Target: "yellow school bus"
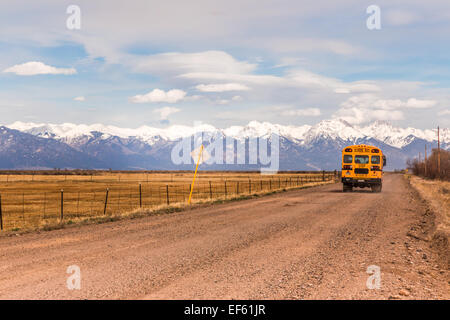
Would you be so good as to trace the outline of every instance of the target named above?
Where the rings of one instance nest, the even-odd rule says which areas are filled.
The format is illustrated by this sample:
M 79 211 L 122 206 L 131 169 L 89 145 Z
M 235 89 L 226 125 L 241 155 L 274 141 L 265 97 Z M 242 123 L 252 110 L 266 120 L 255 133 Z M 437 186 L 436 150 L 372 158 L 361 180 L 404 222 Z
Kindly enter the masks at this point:
M 372 192 L 381 192 L 382 186 L 383 167 L 386 166 L 386 157 L 379 148 L 373 146 L 361 144 L 362 145 L 353 145 L 345 147 L 342 151 L 342 174 L 343 192 L 347 192 L 352 191 L 354 187 L 364 188 L 369 186 L 372 190 Z

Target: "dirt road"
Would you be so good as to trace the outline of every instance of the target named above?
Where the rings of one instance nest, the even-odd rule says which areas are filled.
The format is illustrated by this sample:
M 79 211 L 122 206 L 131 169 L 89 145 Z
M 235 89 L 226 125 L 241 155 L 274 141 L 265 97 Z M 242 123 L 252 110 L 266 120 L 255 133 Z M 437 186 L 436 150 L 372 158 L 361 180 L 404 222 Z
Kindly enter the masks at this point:
M 251 200 L 233 202 L 170 214 L 102 224 L 0 238 L 0 298 L 68 299 L 72 298 L 107 299 L 112 298 L 135 299 L 370 299 L 450 298 L 448 267 L 442 264 L 427 239 L 433 220 L 401 175 L 386 175 L 382 193 L 358 192 L 342 194 L 340 183 L 308 189 L 291 191 Z M 78 265 L 81 271 L 81 290 L 68 290 L 65 282 L 69 276 L 66 272 L 69 265 Z M 380 289 L 367 289 L 367 266 L 379 266 L 381 271 Z

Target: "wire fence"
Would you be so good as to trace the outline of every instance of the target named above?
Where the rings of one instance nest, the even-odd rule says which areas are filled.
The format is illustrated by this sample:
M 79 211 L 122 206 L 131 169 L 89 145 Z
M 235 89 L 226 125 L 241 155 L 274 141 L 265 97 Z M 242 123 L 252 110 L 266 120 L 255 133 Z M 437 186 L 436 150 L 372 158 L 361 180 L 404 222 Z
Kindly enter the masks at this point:
M 150 209 L 158 207 L 185 203 L 188 201 L 191 185 L 184 181 L 171 183 L 153 183 L 125 184 L 117 183 L 106 186 L 97 186 L 77 188 L 72 184 L 66 189 L 56 190 L 19 192 L 18 188 L 0 191 L 0 230 L 14 230 L 38 227 L 47 224 L 73 221 L 79 219 L 120 214 L 126 212 L 131 212 L 137 209 Z M 248 195 L 298 187 L 313 183 L 323 182 L 338 179 L 336 172 L 322 172 L 317 174 L 275 177 L 263 176 L 259 179 L 249 178 L 249 179 L 214 181 L 204 181 L 196 182 L 193 191 L 192 198 L 194 202 L 202 200 L 229 199 L 244 195 Z

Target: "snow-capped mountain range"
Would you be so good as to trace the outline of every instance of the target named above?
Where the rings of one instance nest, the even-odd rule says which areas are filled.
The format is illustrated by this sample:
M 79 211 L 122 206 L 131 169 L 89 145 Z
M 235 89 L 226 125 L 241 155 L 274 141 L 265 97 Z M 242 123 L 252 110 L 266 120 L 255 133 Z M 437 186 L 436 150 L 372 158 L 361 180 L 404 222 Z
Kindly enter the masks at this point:
M 219 129 L 207 124 L 192 126 L 174 125 L 163 129 L 145 126 L 134 129 L 124 128 L 100 124 L 87 125 L 66 123 L 62 124 L 43 124 L 18 122 L 0 127 L 0 169 L 22 168 L 99 168 L 126 169 L 189 169 L 184 166 L 177 166 L 171 163 L 170 158 L 171 149 L 179 139 L 203 132 L 210 136 L 230 137 L 241 141 L 250 138 L 258 137 L 267 138 L 274 134 L 280 135 L 280 170 L 338 169 L 340 164 L 340 151 L 346 144 L 365 143 L 379 146 L 388 156 L 388 168 L 404 168 L 406 159 L 416 156 L 423 151 L 426 143 L 429 149 L 437 146 L 437 129 L 423 130 L 412 128 L 398 128 L 385 121 L 377 121 L 365 126 L 353 126 L 341 119 L 323 120 L 315 125 L 289 126 L 253 121 L 244 126 L 233 126 L 223 129 Z M 440 131 L 442 148 L 450 149 L 450 130 L 445 128 Z M 230 170 L 251 169 L 251 166 L 239 165 L 222 167 L 211 165 L 211 169 L 226 169 Z M 13 155 L 14 161 L 10 159 Z

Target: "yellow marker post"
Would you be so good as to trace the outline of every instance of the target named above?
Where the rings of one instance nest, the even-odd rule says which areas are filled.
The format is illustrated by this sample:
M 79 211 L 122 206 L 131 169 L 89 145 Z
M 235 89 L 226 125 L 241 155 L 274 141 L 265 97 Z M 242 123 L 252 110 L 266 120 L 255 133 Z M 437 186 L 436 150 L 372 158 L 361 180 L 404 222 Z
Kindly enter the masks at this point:
M 191 185 L 190 196 L 189 194 L 188 204 L 192 203 L 191 202 L 191 199 L 194 187 L 194 185 L 198 168 L 200 161 L 201 156 L 203 151 L 203 145 L 201 145 L 199 154 L 194 175 L 193 181 Z

